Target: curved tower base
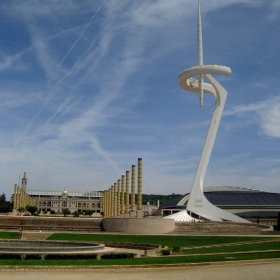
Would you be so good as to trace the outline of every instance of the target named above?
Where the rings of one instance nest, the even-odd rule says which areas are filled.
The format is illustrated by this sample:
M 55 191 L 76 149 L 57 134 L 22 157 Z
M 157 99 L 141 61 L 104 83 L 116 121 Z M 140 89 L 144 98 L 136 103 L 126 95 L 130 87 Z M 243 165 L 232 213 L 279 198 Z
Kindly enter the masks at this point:
M 199 92 L 200 88 L 199 82 L 191 77 L 201 75 L 205 76 L 210 83 L 203 83 L 203 88 L 204 92 L 212 93 L 216 99 L 216 103 L 203 149 L 197 170 L 188 202 L 187 206 L 187 210 L 200 216 L 213 221 L 221 221 L 225 220 L 244 223 L 250 223 L 250 222 L 235 215 L 221 209 L 210 203 L 204 195 L 203 190 L 203 182 L 213 147 L 221 118 L 227 95 L 227 91 L 213 78 L 211 74 L 231 75 L 231 71 L 229 67 L 218 65 L 199 65 L 187 69 L 180 73 L 178 80 L 181 87 L 189 91 Z

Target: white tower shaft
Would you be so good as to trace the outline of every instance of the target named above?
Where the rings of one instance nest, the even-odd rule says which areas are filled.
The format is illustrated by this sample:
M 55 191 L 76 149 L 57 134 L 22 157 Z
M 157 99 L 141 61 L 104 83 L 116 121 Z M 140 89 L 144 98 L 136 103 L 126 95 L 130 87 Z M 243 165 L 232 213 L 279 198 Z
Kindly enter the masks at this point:
M 198 65 L 203 65 L 203 52 L 202 33 L 201 17 L 200 8 L 200 3 L 198 0 L 198 12 L 197 31 L 197 37 L 198 55 Z M 203 84 L 203 75 L 199 75 L 198 77 L 199 93 L 200 106 L 201 110 L 203 106 L 203 95 L 204 91 Z

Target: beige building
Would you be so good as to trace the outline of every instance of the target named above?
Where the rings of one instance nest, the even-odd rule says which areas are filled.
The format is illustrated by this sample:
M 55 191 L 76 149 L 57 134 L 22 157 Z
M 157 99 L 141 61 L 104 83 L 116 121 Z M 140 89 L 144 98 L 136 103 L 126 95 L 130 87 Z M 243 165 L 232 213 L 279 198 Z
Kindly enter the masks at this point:
M 26 190 L 27 195 L 34 199 L 35 199 L 37 208 L 41 211 L 45 211 L 49 212 L 49 211 L 53 210 L 57 213 L 62 213 L 62 210 L 68 208 L 71 212 L 71 213 L 76 211 L 81 212 L 88 209 L 93 210 L 94 213 L 100 213 L 102 205 L 102 197 L 103 193 L 96 191 L 83 192 L 71 191 L 52 191 L 30 190 Z

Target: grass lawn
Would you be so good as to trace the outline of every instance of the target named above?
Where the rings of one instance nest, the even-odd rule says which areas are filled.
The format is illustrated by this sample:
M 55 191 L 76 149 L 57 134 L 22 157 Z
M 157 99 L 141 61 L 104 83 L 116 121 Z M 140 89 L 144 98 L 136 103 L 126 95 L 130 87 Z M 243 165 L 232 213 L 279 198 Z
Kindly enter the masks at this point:
M 230 236 L 183 236 L 175 235 L 177 236 L 169 235 L 137 235 L 115 234 L 88 234 L 58 233 L 54 233 L 46 239 L 49 240 L 66 240 L 85 241 L 110 242 L 108 241 L 117 242 L 129 242 L 140 243 L 159 244 L 163 246 L 167 246 L 171 248 L 174 246 L 179 247 L 186 247 L 201 246 L 217 244 L 239 242 L 245 241 L 262 240 L 269 239 L 266 237 L 252 237 Z
M 21 239 L 21 232 L 5 232 L 0 231 L 0 239 Z
M 250 244 L 223 246 L 222 244 L 246 241 L 265 240 L 269 240 L 270 237 L 252 237 L 230 236 L 194 236 L 150 235 L 105 234 L 86 234 L 64 233 L 55 233 L 48 237 L 48 240 L 67 240 L 104 242 L 107 241 L 158 244 L 172 248 L 174 246 L 181 247 L 189 247 L 213 245 L 217 245 L 221 244 L 222 247 L 204 248 L 184 250 L 185 255 L 141 258 L 131 259 L 112 259 L 90 260 L 84 260 L 80 259 L 74 260 L 19 260 L 0 259 L 0 265 L 20 265 L 57 266 L 106 265 L 134 265 L 157 264 L 171 264 L 190 263 L 213 262 L 236 260 L 250 260 L 257 259 L 280 258 L 280 252 L 250 253 L 241 253 L 245 251 L 280 249 L 280 237 L 279 242 L 275 241 L 257 244 Z M 18 232 L 0 232 L 0 238 L 19 238 L 22 234 Z M 241 252 L 237 254 L 231 254 L 231 252 Z M 216 254 L 218 253 L 228 253 L 226 254 Z M 200 254 L 198 255 L 190 255 L 192 254 Z
M 203 253 L 201 254 L 210 253 L 216 253 L 237 252 L 255 251 L 274 250 L 280 250 L 280 238 L 279 241 L 273 242 L 264 243 L 256 244 L 248 244 L 229 246 L 225 246 L 209 248 L 202 248 L 194 249 L 184 250 L 182 251 L 186 254 L 194 254 Z

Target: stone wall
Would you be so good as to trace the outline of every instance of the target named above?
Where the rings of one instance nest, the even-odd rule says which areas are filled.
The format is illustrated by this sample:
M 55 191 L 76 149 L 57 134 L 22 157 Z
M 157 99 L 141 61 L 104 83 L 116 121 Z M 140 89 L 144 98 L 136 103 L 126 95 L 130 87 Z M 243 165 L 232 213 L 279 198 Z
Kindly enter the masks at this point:
M 105 232 L 119 232 L 126 233 L 149 234 L 162 234 L 172 232 L 175 228 L 175 224 L 174 220 L 158 218 L 121 218 L 103 218 L 103 225 Z
M 26 230 L 30 229 L 31 230 L 35 229 L 48 230 L 70 230 L 79 231 L 77 230 L 86 231 L 98 231 L 102 230 L 102 218 L 78 218 L 58 217 L 60 218 L 52 217 L 36 217 L 38 216 L 32 217 L 26 216 L 17 217 L 5 216 L 1 216 L 0 223 L 0 229 L 11 229 Z

